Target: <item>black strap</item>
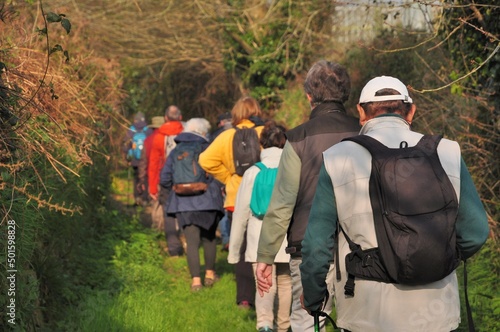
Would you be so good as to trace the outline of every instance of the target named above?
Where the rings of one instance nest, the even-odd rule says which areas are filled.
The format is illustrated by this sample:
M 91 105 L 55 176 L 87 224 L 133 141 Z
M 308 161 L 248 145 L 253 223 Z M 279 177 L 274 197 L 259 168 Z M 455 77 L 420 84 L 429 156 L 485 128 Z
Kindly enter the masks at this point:
M 360 246 L 352 241 L 340 225 L 339 223 L 339 225 L 340 229 L 344 235 L 345 238 L 349 245 L 349 247 L 351 251 L 355 251 L 359 249 L 360 247 Z
M 354 296 L 355 282 L 355 276 L 352 274 L 348 273 L 348 278 L 344 287 L 344 294 L 347 296 Z M 361 247 L 357 244 L 352 241 L 340 225 L 340 222 L 339 225 L 340 229 L 344 235 L 345 238 L 349 245 L 351 252 L 357 252 L 361 251 Z M 337 261 L 337 267 L 338 265 L 338 259 Z
M 464 290 L 466 306 L 467 317 L 468 325 L 469 332 L 475 332 L 475 329 L 473 319 L 468 297 L 467 284 L 467 275 L 466 264 L 466 260 L 464 260 Z
M 338 328 L 334 321 L 329 315 L 322 311 L 316 311 L 311 313 L 312 316 L 313 314 L 314 320 L 314 331 L 317 332 L 315 331 L 319 332 L 320 330 L 319 321 L 319 317 L 326 317 L 331 323 L 334 329 L 335 330 L 339 329 Z
M 319 309 L 310 313 L 314 318 L 314 332 L 320 332 L 319 319 L 320 316 L 325 317 L 331 322 L 335 330 L 337 327 L 335 323 L 331 317 L 323 311 L 325 308 L 328 301 L 330 297 L 330 295 L 327 289 L 325 291 L 325 297 L 323 301 L 323 306 Z
M 348 278 L 344 287 L 344 294 L 347 296 L 354 296 L 355 282 L 355 276 L 349 273 L 348 274 Z
M 338 219 L 337 221 L 336 237 L 335 254 L 335 264 L 336 274 L 336 278 L 338 282 L 341 280 L 341 274 L 339 266 L 339 239 L 340 227 L 340 223 Z
M 364 147 L 369 151 L 373 159 L 377 156 L 383 159 L 384 157 L 384 152 L 389 149 L 392 149 L 386 146 L 379 141 L 370 136 L 366 135 L 357 135 L 359 136 L 348 137 L 343 139 L 342 141 L 352 141 Z M 415 146 L 413 149 L 419 149 L 426 152 L 430 152 L 434 150 L 438 145 L 441 139 L 442 139 L 442 135 L 424 135 Z M 409 148 L 407 141 L 402 141 L 399 148 Z

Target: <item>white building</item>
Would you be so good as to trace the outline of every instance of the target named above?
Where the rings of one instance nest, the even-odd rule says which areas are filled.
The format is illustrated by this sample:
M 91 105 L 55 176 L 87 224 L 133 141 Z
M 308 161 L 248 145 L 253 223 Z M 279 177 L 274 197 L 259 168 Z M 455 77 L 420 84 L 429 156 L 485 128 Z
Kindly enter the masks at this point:
M 382 29 L 395 30 L 405 30 L 418 31 L 432 33 L 435 28 L 435 20 L 439 17 L 442 10 L 442 4 L 439 2 L 429 2 L 425 4 L 421 1 L 399 0 L 353 0 L 342 2 L 336 2 L 333 26 L 333 35 L 336 42 L 341 45 L 348 45 L 354 43 L 372 40 Z

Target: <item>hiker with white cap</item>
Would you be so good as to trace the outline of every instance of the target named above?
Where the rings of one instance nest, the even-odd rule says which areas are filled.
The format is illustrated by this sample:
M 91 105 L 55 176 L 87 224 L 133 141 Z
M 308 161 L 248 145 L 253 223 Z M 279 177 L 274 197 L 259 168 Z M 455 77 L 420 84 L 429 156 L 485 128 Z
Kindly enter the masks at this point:
M 300 267 L 303 289 L 302 306 L 312 314 L 321 311 L 327 297 L 325 279 L 332 260 L 340 272 L 335 279 L 336 325 L 344 331 L 451 331 L 458 328 L 460 321 L 460 297 L 455 269 L 460 262 L 470 257 L 479 250 L 488 237 L 489 229 L 486 213 L 462 157 L 458 143 L 438 136 L 428 136 L 412 131 L 411 126 L 416 109 L 405 85 L 397 78 L 382 76 L 370 80 L 362 90 L 357 108 L 362 128 L 359 135 L 340 142 L 323 152 L 323 161 L 304 239 L 302 243 L 302 263 Z M 430 175 L 439 168 L 443 173 L 430 182 L 428 176 L 420 176 L 421 186 L 404 182 L 418 174 Z M 402 159 L 389 159 L 388 155 L 414 155 L 421 163 L 408 164 Z M 393 173 L 383 172 L 380 160 L 394 162 Z M 418 261 L 407 253 L 416 253 L 419 249 L 427 254 Z M 439 205 L 439 194 L 449 198 L 443 206 Z M 429 226 L 423 231 L 413 218 L 419 217 L 418 221 Z M 427 235 L 405 242 L 406 238 L 425 233 Z M 391 255 L 386 253 L 387 243 L 393 244 Z M 436 205 L 435 211 L 424 211 L 431 205 Z M 399 234 L 398 243 L 392 242 L 395 234 Z M 435 265 L 438 257 L 444 257 L 441 264 Z M 433 190 L 447 186 L 447 191 Z M 390 219 L 399 212 L 398 219 Z M 438 163 L 426 162 L 432 158 Z M 400 228 L 391 228 L 391 222 Z M 402 210 L 393 209 L 396 204 Z M 416 213 L 402 211 L 412 209 Z M 378 150 L 372 150 L 372 146 L 377 146 Z M 392 257 L 403 257 L 400 261 Z M 431 171 L 422 172 L 425 167 Z M 445 221 L 449 227 L 442 227 Z

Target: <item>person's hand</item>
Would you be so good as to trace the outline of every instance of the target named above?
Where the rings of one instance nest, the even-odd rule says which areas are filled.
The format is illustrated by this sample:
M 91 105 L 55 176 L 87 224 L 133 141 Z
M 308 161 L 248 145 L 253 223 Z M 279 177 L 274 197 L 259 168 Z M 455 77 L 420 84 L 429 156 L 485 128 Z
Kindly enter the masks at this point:
M 300 296 L 300 301 L 302 309 L 303 309 L 307 311 L 310 316 L 311 314 L 310 310 L 305 307 L 304 302 L 304 295 L 302 292 Z
M 257 266 L 256 270 L 257 282 L 257 288 L 260 296 L 262 297 L 264 296 L 264 292 L 268 293 L 270 288 L 272 287 L 272 271 L 273 269 L 271 264 L 262 263 L 258 263 Z
M 154 194 L 150 193 L 149 195 L 151 198 L 152 199 L 155 201 L 159 200 L 158 199 L 158 194 Z

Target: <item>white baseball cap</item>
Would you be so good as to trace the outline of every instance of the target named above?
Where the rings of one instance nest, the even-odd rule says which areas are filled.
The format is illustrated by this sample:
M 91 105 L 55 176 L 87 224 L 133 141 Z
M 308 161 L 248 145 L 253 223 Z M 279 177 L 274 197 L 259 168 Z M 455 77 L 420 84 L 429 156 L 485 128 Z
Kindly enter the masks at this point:
M 381 76 L 372 79 L 365 85 L 361 92 L 359 102 L 360 104 L 364 103 L 373 102 L 386 101 L 401 100 L 405 103 L 412 103 L 412 98 L 409 97 L 408 91 L 405 85 L 398 79 L 393 77 L 387 76 Z M 399 95 L 390 95 L 376 96 L 376 92 L 383 89 L 393 89 L 399 92 Z

